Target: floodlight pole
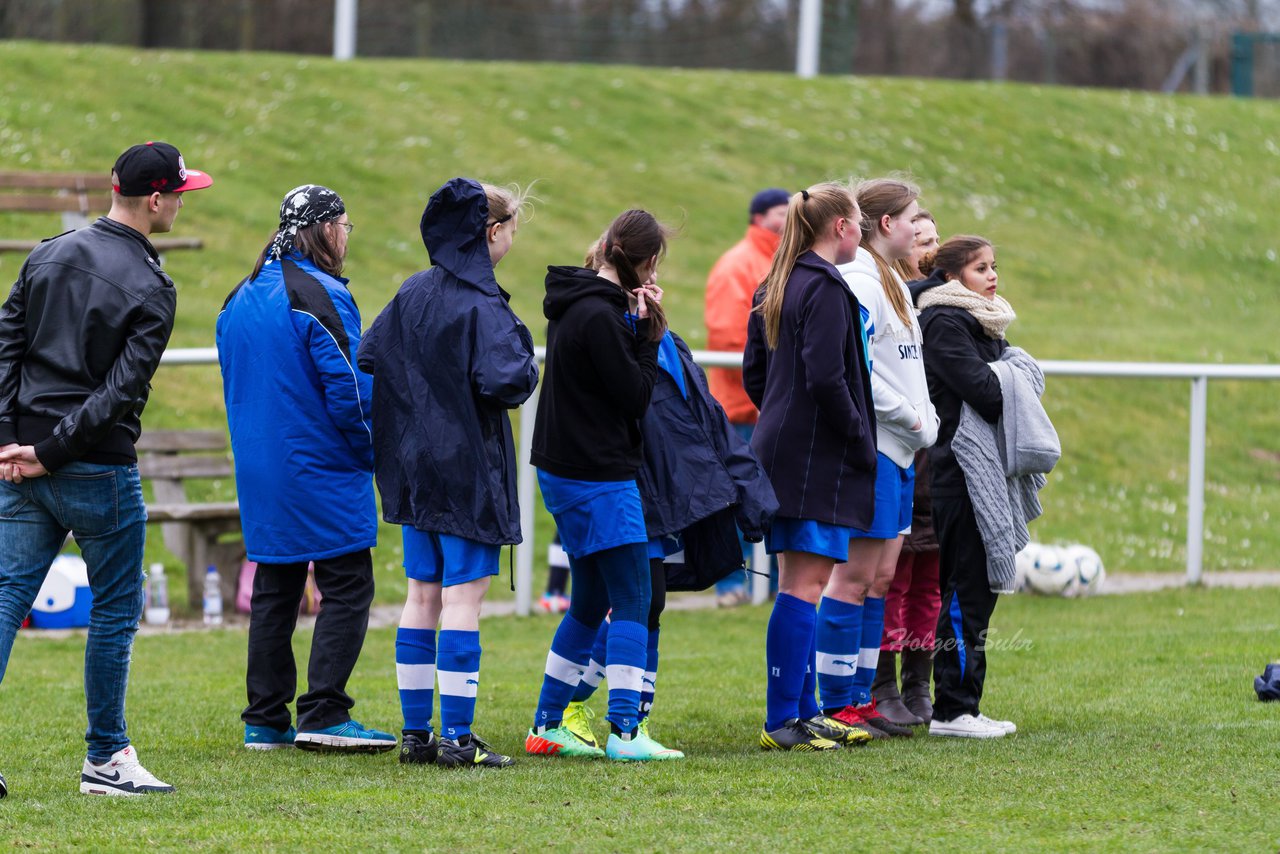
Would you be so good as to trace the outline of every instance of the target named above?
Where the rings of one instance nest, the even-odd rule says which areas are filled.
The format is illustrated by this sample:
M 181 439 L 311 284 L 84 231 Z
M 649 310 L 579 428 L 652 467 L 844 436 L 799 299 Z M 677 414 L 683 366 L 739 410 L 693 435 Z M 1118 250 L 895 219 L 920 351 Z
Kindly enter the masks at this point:
M 819 67 L 819 51 L 821 32 L 822 0 L 801 0 L 799 15 L 796 69 L 797 75 L 802 78 L 812 78 L 817 75 Z
M 356 56 L 356 47 L 357 9 L 358 0 L 335 0 L 334 23 L 333 56 L 334 60 L 350 60 Z

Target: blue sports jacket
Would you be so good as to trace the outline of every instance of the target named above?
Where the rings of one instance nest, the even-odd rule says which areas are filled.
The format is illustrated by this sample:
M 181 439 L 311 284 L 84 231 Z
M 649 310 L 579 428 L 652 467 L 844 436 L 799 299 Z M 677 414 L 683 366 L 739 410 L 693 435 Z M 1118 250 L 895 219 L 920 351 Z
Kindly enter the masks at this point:
M 291 563 L 334 557 L 376 545 L 377 520 L 373 489 L 372 379 L 356 368 L 355 353 L 360 341 L 361 319 L 345 279 L 329 276 L 296 252 L 264 265 L 257 278 L 244 280 L 228 297 L 216 323 L 216 337 L 233 452 L 243 532 L 249 559 L 267 563 Z
M 507 410 L 521 405 L 532 393 L 539 377 L 532 336 L 508 305 L 509 297 L 497 284 L 484 236 L 489 210 L 483 187 L 472 179 L 454 178 L 431 197 L 421 220 L 422 237 L 433 266 L 410 277 L 368 330 L 358 352 L 359 366 L 374 376 L 374 414 L 377 482 L 385 521 L 493 545 L 521 542 L 514 442 Z

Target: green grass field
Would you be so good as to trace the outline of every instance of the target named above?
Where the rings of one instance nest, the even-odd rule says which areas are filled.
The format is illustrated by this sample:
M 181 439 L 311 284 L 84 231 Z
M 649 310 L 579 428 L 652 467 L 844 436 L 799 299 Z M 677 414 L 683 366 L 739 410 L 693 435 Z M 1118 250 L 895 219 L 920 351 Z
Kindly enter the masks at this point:
M 80 655 L 84 641 L 19 637 L 0 697 L 0 769 L 10 781 L 11 796 L 0 804 L 0 844 L 14 849 L 153 850 L 699 850 L 782 851 L 862 849 L 918 851 L 1273 850 L 1280 839 L 1274 745 L 1280 736 L 1280 706 L 1256 702 L 1250 680 L 1278 650 L 1280 590 L 1198 590 L 1080 600 L 1005 597 L 996 615 L 984 711 L 1019 723 L 1017 736 L 988 743 L 919 737 L 824 755 L 763 754 L 753 745 L 763 714 L 763 642 L 767 608 L 667 613 L 653 734 L 689 754 L 683 763 L 642 767 L 517 756 L 517 767 L 499 773 L 400 767 L 394 754 L 371 757 L 320 756 L 293 751 L 254 755 L 240 747 L 245 633 L 235 630 L 139 638 L 128 700 L 131 733 L 147 767 L 178 788 L 178 794 L 120 801 L 78 795 L 84 721 Z M 554 620 L 486 619 L 477 729 L 500 750 L 521 752 Z M 390 629 L 371 632 L 351 686 L 361 721 L 394 731 L 400 723 Z M 297 638 L 303 661 L 309 634 Z
M 367 324 L 406 276 L 428 263 L 416 227 L 429 192 L 455 173 L 536 185 L 539 203 L 498 274 L 538 338 L 544 265 L 573 262 L 618 211 L 644 205 L 682 229 L 662 272 L 674 328 L 696 347 L 703 344 L 702 291 L 709 266 L 743 232 L 747 199 L 759 187 L 901 171 L 915 175 L 945 234 L 978 231 L 997 242 L 1004 291 L 1020 314 L 1008 337 L 1041 358 L 1272 363 L 1280 356 L 1279 246 L 1274 227 L 1280 176 L 1280 107 L 1275 102 L 904 79 L 830 78 L 802 81 L 785 75 L 612 67 L 364 60 L 341 64 L 317 57 L 172 52 L 0 43 L 0 161 L 6 169 L 107 169 L 126 144 L 153 137 L 178 143 L 190 163 L 215 175 L 215 188 L 192 196 L 175 233 L 204 237 L 205 251 L 173 254 L 167 263 L 182 292 L 174 346 L 208 346 L 221 299 L 247 271 L 272 230 L 283 192 L 302 182 L 326 182 L 345 196 L 354 223 L 348 269 Z M 1043 496 L 1047 514 L 1032 533 L 1042 541 L 1075 540 L 1095 546 L 1113 570 L 1179 570 L 1184 564 L 1188 387 L 1180 381 L 1051 379 L 1045 402 L 1061 433 L 1065 455 Z M 1280 422 L 1269 383 L 1211 383 L 1205 564 L 1207 569 L 1275 568 L 1280 532 L 1269 520 L 1280 513 Z M 154 427 L 216 427 L 224 419 L 216 368 L 166 368 L 159 375 L 146 423 Z M 387 530 L 376 558 L 389 600 L 400 594 L 398 536 Z M 1 236 L 38 236 L 57 231 L 56 218 L 0 216 Z M 15 276 L 20 257 L 0 257 L 0 276 Z M 550 526 L 540 513 L 542 543 Z

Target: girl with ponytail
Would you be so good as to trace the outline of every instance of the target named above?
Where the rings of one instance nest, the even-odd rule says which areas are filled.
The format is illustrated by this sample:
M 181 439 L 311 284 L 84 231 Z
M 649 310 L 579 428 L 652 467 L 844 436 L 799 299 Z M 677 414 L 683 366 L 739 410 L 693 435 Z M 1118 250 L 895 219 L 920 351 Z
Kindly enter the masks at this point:
M 875 454 L 869 363 L 858 302 L 835 266 L 853 259 L 860 237 L 858 204 L 848 186 L 825 182 L 791 196 L 779 250 L 755 300 L 744 358 L 744 388 L 761 413 L 750 444 L 770 478 L 779 503 L 779 512 L 765 538 L 769 552 L 781 555 L 779 588 L 766 634 L 767 708 L 760 744 L 767 750 L 828 750 L 869 740 L 868 734 L 821 715 L 815 695 L 816 605 L 836 563 L 848 559 L 851 529 L 870 526 L 874 502 Z
M 657 374 L 659 343 L 667 332 L 656 271 L 665 253 L 669 231 L 646 210 L 629 210 L 616 217 L 590 258 L 599 267 L 548 267 L 544 313 L 548 320 L 546 369 L 532 439 L 532 456 L 545 504 L 555 519 L 563 547 L 569 556 L 573 597 L 551 643 L 534 723 L 526 738 L 527 753 L 564 756 L 600 756 L 625 761 L 679 758 L 679 751 L 667 751 L 640 728 L 639 704 L 646 670 L 651 586 L 647 531 L 636 475 L 643 462 L 640 421 L 648 409 Z M 565 727 L 565 711 L 589 663 L 597 629 L 612 608 L 604 663 L 608 674 L 610 735 L 604 752 Z
M 825 713 L 848 725 L 863 729 L 876 737 L 912 735 L 906 725 L 922 722 L 899 703 L 890 705 L 888 718 L 870 694 L 879 659 L 884 620 L 884 599 L 893 579 L 903 536 L 911 526 L 915 452 L 934 443 L 938 422 L 929 398 L 922 357 L 922 338 L 910 294 L 891 264 L 909 258 L 916 238 L 919 191 L 915 186 L 895 178 L 864 181 L 856 190 L 862 217 L 862 241 L 856 257 L 839 270 L 866 312 L 863 318 L 872 360 L 871 383 L 876 419 L 877 456 L 874 515 L 869 524 L 856 526 L 849 548 L 849 561 L 836 567 L 818 610 L 818 687 Z

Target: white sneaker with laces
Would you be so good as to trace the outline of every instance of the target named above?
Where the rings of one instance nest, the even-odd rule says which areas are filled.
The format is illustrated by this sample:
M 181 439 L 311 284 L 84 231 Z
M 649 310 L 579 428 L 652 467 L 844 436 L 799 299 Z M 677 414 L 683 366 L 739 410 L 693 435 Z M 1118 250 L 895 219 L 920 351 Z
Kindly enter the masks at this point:
M 980 721 L 999 728 L 1003 730 L 1006 735 L 1011 735 L 1017 732 L 1017 727 L 1012 721 L 1002 720 L 997 720 L 990 718 L 984 714 L 980 713 L 977 717 Z
M 154 793 L 169 793 L 175 791 L 173 787 L 156 778 L 141 765 L 134 748 L 130 745 L 114 754 L 108 762 L 98 765 L 86 759 L 82 769 L 80 788 L 82 794 L 120 796 L 135 796 Z
M 1004 729 L 982 720 L 978 717 L 966 714 L 949 721 L 942 721 L 935 717 L 931 722 L 929 728 L 929 735 L 934 736 L 965 737 L 970 738 L 1000 738 L 1007 734 Z

